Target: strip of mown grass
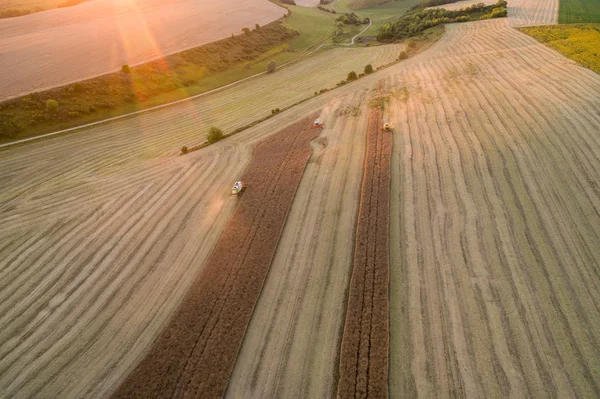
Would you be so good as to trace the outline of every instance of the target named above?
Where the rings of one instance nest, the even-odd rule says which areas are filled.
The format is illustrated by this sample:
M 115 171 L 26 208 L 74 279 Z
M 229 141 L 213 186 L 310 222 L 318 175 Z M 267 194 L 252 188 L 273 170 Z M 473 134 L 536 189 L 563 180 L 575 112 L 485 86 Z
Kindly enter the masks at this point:
M 570 24 L 568 25 L 552 25 L 533 27 L 521 28 L 521 31 L 531 36 L 540 42 L 554 49 L 565 56 L 600 74 L 600 24 Z
M 560 0 L 559 5 L 559 23 L 563 24 L 576 23 L 600 23 L 600 1 L 596 0 Z

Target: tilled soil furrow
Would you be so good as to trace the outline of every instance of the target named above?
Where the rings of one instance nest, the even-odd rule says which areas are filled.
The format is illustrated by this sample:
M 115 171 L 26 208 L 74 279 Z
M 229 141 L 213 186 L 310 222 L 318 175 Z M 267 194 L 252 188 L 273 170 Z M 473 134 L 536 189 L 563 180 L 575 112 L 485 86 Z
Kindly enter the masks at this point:
M 319 139 L 313 142 L 314 152 L 309 161 L 298 190 L 261 296 L 254 312 L 227 391 L 226 397 L 328 397 L 334 395 L 337 370 L 339 366 L 338 350 L 344 321 L 345 293 L 351 273 L 353 238 L 362 176 L 359 172 L 364 164 L 364 132 L 366 128 L 366 91 L 360 90 L 332 103 L 323 110 L 319 118 L 325 122 L 325 128 Z
M 367 148 L 356 234 L 354 265 L 349 290 L 345 324 L 340 352 L 340 374 L 337 393 L 339 397 L 387 397 L 388 391 L 387 377 L 388 363 L 388 330 L 389 326 L 388 303 L 389 252 L 388 243 L 390 168 L 390 159 L 392 147 L 391 133 L 382 131 L 382 109 L 374 109 L 370 111 L 367 133 Z
M 297 186 L 311 151 L 309 143 L 320 131 L 310 129 L 310 122 L 305 119 L 258 144 L 253 154 L 253 158 L 243 179 L 248 185 L 233 215 L 200 277 L 193 286 L 169 325 L 153 346 L 149 353 L 123 383 L 113 397 L 182 397 L 200 394 L 211 397 L 223 395 L 248 323 L 265 279 Z M 280 173 L 273 176 L 273 171 L 279 169 Z M 241 255 L 239 262 L 234 261 Z

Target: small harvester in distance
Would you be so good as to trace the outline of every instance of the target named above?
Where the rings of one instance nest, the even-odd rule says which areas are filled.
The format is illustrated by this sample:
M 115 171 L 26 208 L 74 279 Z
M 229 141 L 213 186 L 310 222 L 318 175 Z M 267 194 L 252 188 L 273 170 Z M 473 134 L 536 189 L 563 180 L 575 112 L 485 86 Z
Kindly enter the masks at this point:
M 244 182 L 240 181 L 236 181 L 238 182 L 235 182 L 232 188 L 231 193 L 233 195 L 241 195 L 241 193 L 245 190 L 247 186 Z
M 392 128 L 389 122 L 385 122 L 383 125 L 383 130 L 385 131 L 392 132 Z
M 323 129 L 324 127 L 324 123 L 319 119 L 317 119 L 314 121 L 313 128 L 318 128 Z

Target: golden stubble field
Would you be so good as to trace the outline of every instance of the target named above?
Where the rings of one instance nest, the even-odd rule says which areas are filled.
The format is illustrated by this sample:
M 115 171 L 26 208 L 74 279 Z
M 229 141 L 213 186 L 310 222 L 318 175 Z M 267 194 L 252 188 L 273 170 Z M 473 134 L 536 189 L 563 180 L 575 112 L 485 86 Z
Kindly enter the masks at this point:
M 505 19 L 448 26 L 446 35 L 427 51 L 400 64 L 313 99 L 225 141 L 183 157 L 174 157 L 178 147 L 199 140 L 210 123 L 233 129 L 293 95 L 317 89 L 321 79 L 340 80 L 337 74 L 291 68 L 207 98 L 73 134 L 0 152 L 1 183 L 0 232 L 0 390 L 11 396 L 103 396 L 114 390 L 147 351 L 200 271 L 235 206 L 226 191 L 248 164 L 253 143 L 319 108 L 326 127 L 316 140 L 240 352 L 226 395 L 230 397 L 328 397 L 335 392 L 347 287 L 349 282 L 364 155 L 369 101 L 381 81 L 389 99 L 383 116 L 394 125 L 390 209 L 390 393 L 392 397 L 474 396 L 563 397 L 600 395 L 600 246 L 600 158 L 599 75 L 577 65 L 517 31 Z M 355 53 L 340 53 L 327 61 L 335 64 Z M 295 76 L 296 89 L 285 89 Z
M 390 305 L 391 329 L 390 391 L 399 397 L 465 396 L 470 397 L 594 397 L 600 394 L 600 180 L 600 96 L 600 76 L 572 62 L 508 26 L 506 19 L 447 26 L 447 34 L 428 53 L 390 74 L 387 86 L 392 88 L 388 112 L 396 129 L 392 162 L 391 240 L 392 272 Z
M 253 28 L 256 23 L 263 25 L 280 17 L 286 13 L 285 9 L 265 0 L 229 0 L 225 1 L 197 0 L 127 0 L 123 1 L 107 0 L 92 0 L 76 6 L 52 10 L 20 17 L 0 20 L 0 68 L 3 72 L 0 78 L 0 100 L 73 82 L 119 70 L 123 64 L 135 65 L 235 34 L 240 34 L 244 27 Z
M 175 156 L 182 145 L 190 146 L 204 141 L 208 126 L 214 124 L 230 131 L 268 114 L 272 108 L 289 105 L 344 78 L 348 70 L 361 70 L 369 61 L 375 66 L 395 60 L 402 45 L 360 49 L 336 49 L 259 79 L 251 80 L 206 97 L 82 132 L 0 152 L 1 175 L 0 212 L 1 274 L 0 391 L 13 396 L 103 396 L 112 390 L 148 349 L 202 268 L 235 206 L 235 200 L 228 195 L 232 183 L 240 178 L 256 141 L 279 130 L 287 124 L 331 102 L 340 92 L 330 92 L 211 147 L 182 157 Z M 322 117 L 332 123 L 338 103 L 341 108 L 346 101 L 336 100 L 323 111 Z M 361 106 L 362 98 L 353 96 L 358 85 L 348 85 L 346 90 L 351 104 Z M 344 306 L 341 296 L 336 306 Z

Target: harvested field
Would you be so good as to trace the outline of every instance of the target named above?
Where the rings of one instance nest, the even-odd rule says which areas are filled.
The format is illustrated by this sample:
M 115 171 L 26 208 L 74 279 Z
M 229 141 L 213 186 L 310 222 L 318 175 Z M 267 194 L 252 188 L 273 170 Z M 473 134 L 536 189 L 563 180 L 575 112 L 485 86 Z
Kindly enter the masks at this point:
M 197 396 L 210 397 L 223 396 L 248 324 L 267 274 L 293 199 L 307 161 L 312 152 L 309 142 L 317 136 L 320 130 L 311 128 L 312 119 L 308 117 L 257 144 L 250 163 L 242 179 L 248 185 L 203 271 L 172 320 L 145 358 L 122 384 L 113 397 L 120 398 L 164 398 Z
M 426 51 L 402 63 L 304 103 L 238 135 L 183 157 L 172 157 L 181 145 L 200 142 L 209 123 L 229 131 L 286 102 L 290 94 L 300 99 L 317 82 L 342 79 L 318 68 L 285 76 L 285 70 L 216 95 L 62 137 L 0 151 L 0 335 L 0 392 L 9 397 L 106 397 L 149 350 L 200 273 L 235 206 L 226 193 L 248 163 L 254 143 L 285 125 L 329 104 L 325 134 L 332 145 L 307 164 L 307 176 L 317 183 L 331 162 L 332 178 L 323 188 L 301 180 L 289 217 L 301 227 L 286 223 L 271 270 L 246 335 L 238 360 L 248 366 L 254 353 L 264 356 L 249 376 L 236 364 L 231 382 L 231 396 L 334 396 L 336 358 L 341 330 L 340 293 L 347 284 L 358 194 L 356 178 L 361 173 L 364 144 L 351 151 L 366 120 L 336 113 L 337 105 L 356 109 L 347 100 L 384 79 L 390 95 L 389 117 L 395 129 L 391 168 L 390 235 L 390 393 L 392 397 L 470 396 L 475 397 L 600 397 L 600 277 L 600 203 L 599 76 L 511 28 L 506 19 L 449 25 L 446 36 Z M 286 92 L 284 75 L 294 86 Z
M 134 65 L 206 43 L 234 34 L 240 34 L 243 27 L 253 27 L 256 23 L 263 25 L 282 16 L 287 11 L 267 1 L 262 0 L 214 2 L 210 0 L 157 0 L 133 1 L 93 0 L 76 6 L 52 10 L 21 17 L 0 20 L 0 68 L 3 72 L 0 78 L 0 100 L 120 70 L 123 64 Z
M 346 292 L 351 274 L 355 226 L 359 200 L 364 159 L 367 104 L 370 90 L 356 87 L 326 106 L 319 117 L 325 124 L 325 128 L 317 140 L 313 141 L 313 154 L 308 163 L 293 203 L 262 293 L 255 309 L 226 394 L 230 398 L 250 397 L 271 398 L 321 398 L 334 396 L 336 379 L 339 367 L 339 348 L 346 304 Z
M 392 134 L 383 131 L 382 109 L 371 109 L 366 137 L 367 143 L 354 250 L 354 265 L 349 289 L 345 324 L 340 352 L 340 375 L 338 385 L 337 396 L 341 398 L 383 398 L 388 396 L 388 363 L 389 317 L 388 291 L 389 277 L 389 214 L 390 182 L 390 159 L 392 148 Z
M 295 1 L 296 5 L 304 7 L 314 7 L 320 4 L 320 1 L 318 0 L 297 0 Z
M 558 24 L 559 4 L 559 0 L 514 0 L 508 2 L 507 10 L 509 23 L 512 27 Z
M 390 321 L 390 391 L 393 397 L 598 397 L 600 393 L 600 145 L 600 76 L 578 65 L 507 25 L 504 20 L 447 25 L 447 35 L 427 52 L 392 71 L 385 87 L 392 87 L 389 114 L 395 128 L 392 161 Z
M 193 145 L 203 141 L 209 124 L 230 131 L 268 113 L 273 108 L 310 94 L 316 89 L 311 84 L 336 77 L 314 65 L 307 73 L 295 66 L 200 99 L 72 134 L 0 151 L 1 184 L 0 199 L 0 271 L 3 283 L 0 289 L 0 309 L 5 315 L 0 321 L 0 391 L 11 397 L 106 397 L 149 349 L 197 277 L 234 209 L 235 202 L 227 195 L 233 181 L 238 180 L 249 159 L 253 143 L 330 102 L 333 98 L 371 85 L 368 78 L 315 98 L 222 142 L 183 157 L 175 157 L 181 145 Z M 359 66 L 366 62 L 354 53 L 364 49 L 344 49 L 331 55 L 347 57 L 343 60 L 328 59 L 328 63 L 356 61 Z M 395 56 L 393 49 L 370 49 L 369 55 Z
M 442 8 L 450 11 L 453 10 L 457 10 L 471 6 L 480 3 L 487 5 L 491 5 L 497 2 L 497 0 L 463 0 L 452 3 L 436 6 L 428 7 L 426 9 Z

